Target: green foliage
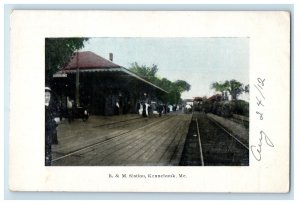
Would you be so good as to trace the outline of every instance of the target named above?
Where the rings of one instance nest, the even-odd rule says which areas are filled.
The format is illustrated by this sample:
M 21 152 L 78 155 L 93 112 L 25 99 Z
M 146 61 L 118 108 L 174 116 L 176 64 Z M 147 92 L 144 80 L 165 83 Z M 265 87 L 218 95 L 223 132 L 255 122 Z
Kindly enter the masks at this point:
M 215 91 L 220 91 L 222 94 L 224 100 L 228 99 L 225 96 L 226 92 L 228 91 L 231 95 L 233 100 L 236 100 L 238 95 L 240 95 L 244 90 L 245 92 L 245 88 L 244 88 L 242 83 L 237 81 L 233 79 L 229 81 L 227 79 L 224 83 L 220 82 L 216 82 L 212 83 L 211 88 L 217 90 Z M 249 84 L 247 90 L 249 91 Z
M 232 99 L 235 100 L 236 100 L 238 95 L 242 93 L 244 91 L 243 84 L 233 79 L 234 80 L 226 81 L 225 80 L 226 87 L 228 87 L 227 89 L 232 96 Z
M 161 78 L 163 79 L 159 80 L 158 85 L 164 89 L 169 91 L 172 90 L 173 83 L 169 80 L 165 78 Z
M 219 82 L 215 82 L 211 84 L 211 88 L 216 90 L 217 91 L 223 92 L 227 90 L 227 85 L 225 83 Z
M 65 65 L 67 64 L 71 56 L 79 49 L 80 49 L 84 47 L 84 42 L 88 40 L 88 38 L 46 38 L 45 41 L 45 66 L 46 70 L 45 74 L 46 82 L 51 81 L 52 77 L 52 75 Z
M 249 85 L 250 84 L 246 85 L 244 89 L 245 93 L 249 93 L 250 91 Z
M 181 102 L 181 93 L 185 91 L 189 91 L 191 87 L 192 86 L 185 81 L 183 80 L 178 80 L 174 82 L 171 81 L 166 78 L 164 78 L 160 79 L 156 74 L 157 74 L 158 69 L 157 65 L 153 65 L 150 67 L 143 65 L 142 66 L 138 65 L 138 63 L 134 62 L 136 63 L 132 63 L 130 68 L 128 69 L 131 71 L 137 74 L 152 83 L 156 85 L 169 92 L 167 95 L 161 97 L 160 99 L 165 103 L 173 104 L 177 104 Z
M 132 63 L 129 69 L 133 72 L 137 74 L 147 80 L 153 83 L 156 79 L 155 80 L 156 76 L 155 76 L 158 70 L 158 69 L 156 65 L 152 65 L 152 67 L 148 67 L 144 65 L 140 66 L 139 66 L 137 62 L 133 62 L 135 63 Z
M 208 100 L 203 100 L 203 102 L 194 108 L 196 109 L 194 110 L 203 111 L 206 113 L 211 113 L 224 117 L 231 117 L 233 113 L 234 114 L 242 115 L 248 117 L 249 117 L 249 103 L 245 101 L 241 100 L 225 101 L 217 101 L 213 102 Z
M 225 95 L 225 94 L 228 89 L 228 85 L 225 81 L 225 83 L 219 82 L 215 82 L 211 84 L 211 88 L 214 89 L 216 90 L 214 91 L 218 91 L 222 93 L 222 98 L 223 100 L 227 100 L 227 95 Z
M 236 100 L 234 103 L 234 111 L 233 113 L 240 115 L 242 115 L 248 117 L 249 117 L 249 103 L 245 101 L 241 100 Z
M 191 87 L 192 86 L 185 81 L 183 80 L 178 80 L 174 82 L 174 84 L 177 88 L 180 93 L 184 92 L 185 91 L 189 91 Z

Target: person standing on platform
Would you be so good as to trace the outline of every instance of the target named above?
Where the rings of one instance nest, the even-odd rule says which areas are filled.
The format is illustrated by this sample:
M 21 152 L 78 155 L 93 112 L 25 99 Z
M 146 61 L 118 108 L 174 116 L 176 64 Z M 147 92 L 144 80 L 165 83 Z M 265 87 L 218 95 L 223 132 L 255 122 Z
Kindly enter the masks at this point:
M 59 118 L 57 108 L 51 98 L 51 90 L 49 87 L 45 87 L 45 166 L 51 166 L 52 154 L 52 144 L 53 142 L 57 143 L 59 142 L 54 140 L 56 139 L 57 141 L 57 135 L 53 135 L 58 133 L 56 131 L 57 123 L 59 122 Z
M 163 109 L 163 105 L 161 104 L 158 105 L 158 109 L 159 117 L 163 116 L 162 115 Z
M 74 105 L 72 100 L 70 100 L 70 99 L 67 95 L 67 106 L 68 120 L 69 122 L 73 121 L 73 115 Z
M 120 115 L 120 105 L 118 99 L 115 104 L 114 111 L 114 115 Z
M 145 102 L 143 102 L 142 109 L 142 115 L 143 117 L 147 117 L 147 115 L 146 111 L 147 107 Z
M 176 112 L 177 108 L 177 107 L 174 103 L 173 108 L 173 112 Z

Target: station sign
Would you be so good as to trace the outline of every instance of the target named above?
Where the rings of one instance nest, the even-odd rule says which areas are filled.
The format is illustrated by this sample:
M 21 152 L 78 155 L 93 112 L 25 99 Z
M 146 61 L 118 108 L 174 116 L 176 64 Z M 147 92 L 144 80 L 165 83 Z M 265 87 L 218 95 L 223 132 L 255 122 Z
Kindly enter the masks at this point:
M 57 73 L 53 74 L 53 77 L 56 78 L 66 78 L 67 76 L 67 74 L 65 73 Z

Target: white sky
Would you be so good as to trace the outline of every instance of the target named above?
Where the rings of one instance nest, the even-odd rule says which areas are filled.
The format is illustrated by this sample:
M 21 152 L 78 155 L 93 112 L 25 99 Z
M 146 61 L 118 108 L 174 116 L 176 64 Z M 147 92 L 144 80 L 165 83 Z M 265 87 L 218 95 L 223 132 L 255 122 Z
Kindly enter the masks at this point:
M 249 38 L 91 38 L 85 43 L 85 47 L 80 51 L 91 51 L 107 59 L 109 58 L 109 52 L 113 53 L 114 57 L 113 62 L 126 68 L 129 68 L 131 63 L 136 62 L 140 65 L 145 65 L 149 66 L 156 64 L 159 70 L 157 75 L 162 78 L 164 77 L 172 81 L 179 79 L 187 81 L 191 86 L 191 90 L 182 94 L 183 99 L 199 96 L 210 96 L 214 94 L 214 90 L 210 90 L 210 85 L 214 82 L 235 79 L 245 84 L 249 84 Z

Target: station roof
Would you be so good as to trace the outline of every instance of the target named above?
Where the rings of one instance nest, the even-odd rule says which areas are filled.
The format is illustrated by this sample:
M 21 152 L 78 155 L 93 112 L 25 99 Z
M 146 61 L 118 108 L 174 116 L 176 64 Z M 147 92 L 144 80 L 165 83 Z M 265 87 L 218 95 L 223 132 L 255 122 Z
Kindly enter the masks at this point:
M 97 69 L 114 68 L 118 68 L 122 67 L 118 65 L 90 51 L 87 51 L 83 52 L 76 52 L 72 57 L 68 64 L 62 69 L 65 70 L 72 70 L 77 69 L 78 66 L 80 70 L 91 69 Z
M 79 72 L 122 72 L 122 74 L 125 74 L 154 87 L 166 93 L 168 93 L 167 91 L 144 79 L 138 75 L 125 68 L 110 61 L 90 51 L 85 51 L 87 52 L 78 52 L 74 54 L 69 62 L 62 70 L 57 72 L 54 76 L 54 77 L 59 75 L 66 74 L 72 74 L 76 73 L 78 67 Z

